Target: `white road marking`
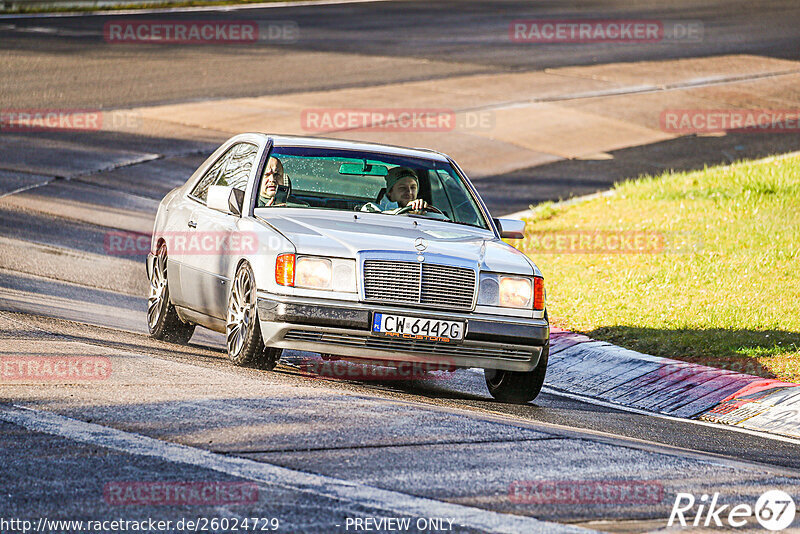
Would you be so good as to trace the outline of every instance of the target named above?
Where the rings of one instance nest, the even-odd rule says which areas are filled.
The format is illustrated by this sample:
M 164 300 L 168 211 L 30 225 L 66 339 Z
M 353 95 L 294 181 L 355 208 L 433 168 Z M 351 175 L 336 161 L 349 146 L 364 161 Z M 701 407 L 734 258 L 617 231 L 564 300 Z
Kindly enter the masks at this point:
M 142 456 L 147 456 L 212 470 L 256 482 L 273 485 L 399 515 L 409 515 L 419 517 L 455 517 L 457 524 L 468 528 L 501 533 L 580 533 L 595 532 L 587 529 L 538 520 L 531 517 L 507 514 L 415 496 L 322 475 L 307 473 L 243 458 L 222 455 L 193 447 L 166 442 L 156 439 L 21 406 L 1 406 L 0 420 L 15 424 L 33 431 L 55 435 L 80 442 Z
M 611 408 L 618 410 L 672 421 L 692 424 L 742 433 L 767 439 L 800 445 L 800 440 L 794 438 L 747 429 L 730 425 L 726 425 L 686 418 L 676 417 L 631 407 L 597 399 L 582 395 L 565 392 L 548 386 L 543 386 L 541 391 L 545 393 L 568 398 L 589 404 Z M 477 374 L 483 374 L 483 369 L 472 368 L 467 370 Z
M 576 394 L 568 393 L 545 386 L 542 391 L 549 394 L 560 396 L 586 403 L 615 409 L 628 412 L 667 420 L 692 424 L 742 433 L 767 439 L 798 445 L 800 445 L 800 440 L 794 438 L 752 430 L 731 425 L 726 425 L 693 419 L 676 417 L 644 410 Z
M 531 429 L 538 432 L 555 433 L 567 439 L 589 439 L 608 445 L 631 448 L 649 452 L 696 460 L 732 469 L 772 473 L 779 476 L 798 477 L 798 472 L 794 469 L 733 458 L 726 456 L 669 445 L 662 443 L 585 428 L 577 428 L 548 422 L 519 419 L 509 414 L 492 410 L 459 408 L 451 406 L 444 406 L 424 400 L 401 400 L 375 396 L 369 398 L 373 400 L 461 416 L 482 421 L 489 421 Z M 23 326 L 63 337 L 59 334 L 32 324 L 27 323 L 8 315 L 0 313 L 4 317 Z M 207 330 L 205 334 L 195 338 L 204 343 L 218 344 L 219 335 Z M 623 411 L 625 407 L 572 395 L 576 400 L 599 403 Z M 481 376 L 482 381 L 483 369 L 472 368 L 465 371 Z M 571 395 L 553 390 L 547 393 L 569 397 Z M 680 422 L 692 422 L 691 420 L 664 416 Z M 658 415 L 634 409 L 629 409 L 648 416 Z M 178 365 L 197 367 L 196 364 L 183 362 Z M 728 428 L 721 425 L 705 423 L 716 428 Z M 379 391 L 383 389 L 373 385 L 369 388 Z M 0 406 L 0 420 L 2 420 L 2 410 Z
M 40 183 L 29 184 L 8 192 L 0 194 L 0 199 L 9 196 L 29 190 L 49 184 L 53 180 L 54 179 L 50 178 Z
M 103 31 L 95 31 L 75 30 L 54 28 L 50 27 L 32 26 L 18 27 L 14 25 L 2 25 L 1 29 L 15 31 L 21 33 L 40 33 L 71 37 L 79 37 L 98 36 L 103 35 Z
M 255 9 L 313 6 L 381 2 L 389 0 L 320 0 L 316 1 L 299 1 L 271 2 L 229 5 L 181 7 L 171 7 L 143 9 L 110 10 L 106 11 L 65 12 L 61 13 L 10 14 L 0 15 L 0 19 L 41 18 L 52 18 L 98 16 L 109 16 L 195 12 L 222 12 Z

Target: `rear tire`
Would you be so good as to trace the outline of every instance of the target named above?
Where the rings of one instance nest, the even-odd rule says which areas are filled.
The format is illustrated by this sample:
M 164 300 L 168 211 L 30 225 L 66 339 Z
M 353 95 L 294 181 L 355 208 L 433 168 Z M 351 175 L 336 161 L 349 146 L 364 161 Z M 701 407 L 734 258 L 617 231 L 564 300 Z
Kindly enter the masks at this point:
M 502 402 L 522 404 L 532 401 L 537 397 L 541 390 L 545 377 L 549 354 L 549 342 L 544 346 L 536 368 L 529 372 L 520 372 L 491 369 L 484 369 L 485 380 L 490 393 L 495 399 Z
M 256 294 L 256 286 L 253 273 L 249 264 L 243 263 L 238 268 L 232 284 L 228 302 L 226 333 L 228 357 L 236 366 L 255 367 L 271 371 L 276 365 L 282 353 L 282 349 L 266 348 L 263 342 L 260 325 L 257 315 Z
M 196 325 L 183 322 L 178 315 L 174 306 L 170 301 L 167 273 L 167 252 L 166 245 L 162 244 L 158 249 L 155 256 L 150 274 L 150 290 L 148 298 L 148 306 L 147 317 L 150 336 L 156 339 L 181 344 L 186 344 L 192 336 Z

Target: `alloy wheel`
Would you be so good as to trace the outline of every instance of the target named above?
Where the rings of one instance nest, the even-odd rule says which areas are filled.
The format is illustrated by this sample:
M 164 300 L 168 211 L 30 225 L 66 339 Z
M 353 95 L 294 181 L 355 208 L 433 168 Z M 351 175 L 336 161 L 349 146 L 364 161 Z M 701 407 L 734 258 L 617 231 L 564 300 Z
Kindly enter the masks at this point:
M 167 289 L 166 262 L 166 252 L 162 246 L 156 254 L 151 271 L 150 280 L 150 289 L 148 299 L 148 324 L 151 330 L 155 329 L 161 316 L 164 306 L 164 301 Z
M 228 306 L 226 331 L 227 335 L 227 345 L 229 355 L 238 355 L 242 348 L 252 327 L 255 314 L 255 301 L 253 297 L 254 287 L 252 274 L 249 268 L 245 267 L 240 269 L 235 277 Z

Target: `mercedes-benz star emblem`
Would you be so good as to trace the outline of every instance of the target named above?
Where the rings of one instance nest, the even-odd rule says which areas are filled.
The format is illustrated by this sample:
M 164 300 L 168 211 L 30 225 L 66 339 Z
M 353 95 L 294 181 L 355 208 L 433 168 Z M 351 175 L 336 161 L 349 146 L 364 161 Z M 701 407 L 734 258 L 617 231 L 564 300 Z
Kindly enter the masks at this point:
M 415 245 L 414 245 L 417 251 L 422 252 L 427 249 L 427 243 L 424 239 L 420 237 L 415 240 Z

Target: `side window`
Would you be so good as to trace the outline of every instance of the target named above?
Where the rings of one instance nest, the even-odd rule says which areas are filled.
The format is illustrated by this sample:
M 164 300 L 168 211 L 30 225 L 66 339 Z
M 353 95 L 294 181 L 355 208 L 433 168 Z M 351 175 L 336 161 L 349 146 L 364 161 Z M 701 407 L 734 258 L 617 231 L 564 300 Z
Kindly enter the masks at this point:
M 449 197 L 444 190 L 444 187 L 442 182 L 444 176 L 450 176 L 444 171 L 438 171 L 430 170 L 428 173 L 430 183 L 431 195 L 431 203 L 436 207 L 443 211 L 446 215 L 450 216 L 453 212 L 453 207 Z
M 458 178 L 443 170 L 439 170 L 437 174 L 443 186 L 443 192 L 452 208 L 456 219 L 471 224 L 475 224 L 485 228 L 485 224 L 481 222 L 482 218 L 478 207 L 472 198 L 468 194 L 467 190 L 460 183 Z
M 227 161 L 225 168 L 213 185 L 217 185 L 233 187 L 238 189 L 245 190 L 250 174 L 252 168 L 255 163 L 258 150 L 258 146 L 250 143 L 240 143 L 231 148 L 231 154 Z
M 238 145 L 235 145 L 228 149 L 209 169 L 206 173 L 199 181 L 189 195 L 205 203 L 207 199 L 207 191 L 209 186 L 215 184 L 220 174 L 221 170 L 225 168 L 225 164 Z

